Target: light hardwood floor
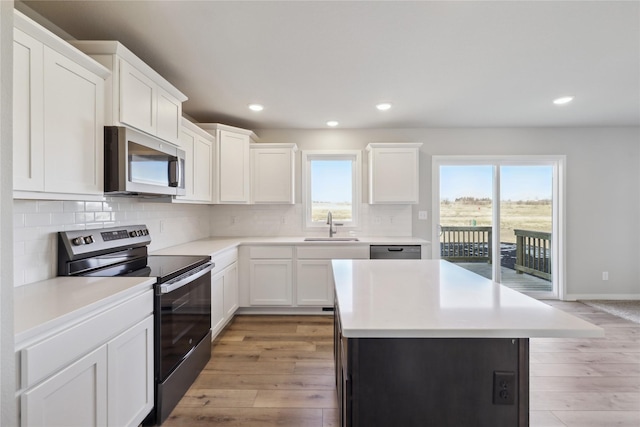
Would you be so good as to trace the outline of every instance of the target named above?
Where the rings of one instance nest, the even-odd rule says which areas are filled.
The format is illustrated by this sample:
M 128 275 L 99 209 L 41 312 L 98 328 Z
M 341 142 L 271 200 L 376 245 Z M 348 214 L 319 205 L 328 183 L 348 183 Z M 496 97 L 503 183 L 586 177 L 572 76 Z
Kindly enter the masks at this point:
M 237 316 L 214 342 L 211 361 L 163 425 L 167 427 L 181 426 L 264 427 L 270 426 L 323 427 L 337 426 L 337 405 L 334 381 L 333 348 L 333 321 L 331 316 Z M 604 328 L 607 337 L 600 339 L 531 339 L 530 418 L 532 427 L 640 426 L 640 326 L 580 303 L 568 302 L 547 302 Z

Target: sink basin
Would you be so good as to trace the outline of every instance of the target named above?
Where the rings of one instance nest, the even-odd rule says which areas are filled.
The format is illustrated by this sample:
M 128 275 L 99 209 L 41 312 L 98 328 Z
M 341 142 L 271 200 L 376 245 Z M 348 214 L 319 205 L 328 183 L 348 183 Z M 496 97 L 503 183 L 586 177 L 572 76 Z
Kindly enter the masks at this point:
M 355 237 L 330 237 L 332 238 L 324 237 L 309 237 L 304 239 L 304 241 L 313 242 L 338 242 L 355 241 L 359 241 L 359 239 Z

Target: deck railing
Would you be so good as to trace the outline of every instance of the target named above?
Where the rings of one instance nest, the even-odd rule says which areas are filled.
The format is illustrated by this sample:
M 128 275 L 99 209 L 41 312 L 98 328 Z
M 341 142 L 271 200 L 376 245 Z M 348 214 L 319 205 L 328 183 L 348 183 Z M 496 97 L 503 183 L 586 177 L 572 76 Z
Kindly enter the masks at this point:
M 551 281 L 551 233 L 517 229 L 513 231 L 516 236 L 516 258 L 515 269 L 518 274 L 527 273 Z
M 492 228 L 480 226 L 440 226 L 441 234 L 440 238 L 441 252 L 441 258 L 447 260 L 455 262 L 486 262 L 491 263 L 492 251 Z

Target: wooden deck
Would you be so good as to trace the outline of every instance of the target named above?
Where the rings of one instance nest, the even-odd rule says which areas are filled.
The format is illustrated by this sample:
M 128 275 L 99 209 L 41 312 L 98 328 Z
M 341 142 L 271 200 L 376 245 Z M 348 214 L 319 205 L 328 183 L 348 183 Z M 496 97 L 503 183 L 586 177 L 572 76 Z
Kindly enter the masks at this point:
M 162 427 L 201 427 L 214 425 L 221 427 L 335 427 L 338 421 L 333 359 L 333 316 L 237 316 L 214 342 L 212 359 Z M 640 325 L 625 320 L 577 302 L 550 301 L 549 304 L 603 327 L 606 338 L 590 339 L 531 339 L 530 345 L 530 427 L 570 427 L 639 426 L 640 419 Z
M 501 271 L 502 279 L 501 284 L 521 292 L 552 292 L 552 282 L 526 273 L 518 274 L 515 270 L 503 267 L 501 267 Z M 485 262 L 475 262 L 471 263 L 457 263 L 455 264 L 482 276 L 491 279 L 493 266 Z

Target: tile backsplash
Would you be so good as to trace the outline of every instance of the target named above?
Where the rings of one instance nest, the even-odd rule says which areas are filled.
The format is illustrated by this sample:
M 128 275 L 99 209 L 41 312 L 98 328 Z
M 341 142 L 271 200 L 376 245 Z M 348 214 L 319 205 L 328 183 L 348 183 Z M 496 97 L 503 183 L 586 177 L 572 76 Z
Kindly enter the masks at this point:
M 147 199 L 111 197 L 101 201 L 86 201 L 14 200 L 14 285 L 18 286 L 57 276 L 57 231 L 92 229 L 122 225 L 144 224 L 148 226 L 152 239 L 148 250 L 152 251 L 212 236 L 323 236 L 327 234 L 327 226 L 316 231 L 304 229 L 302 205 L 200 205 L 154 202 Z M 338 236 L 352 235 L 361 236 L 394 236 L 403 237 L 412 236 L 411 205 L 375 205 L 361 204 L 361 224 L 356 230 L 338 229 Z
M 102 201 L 60 201 L 38 200 L 14 200 L 14 285 L 17 286 L 57 276 L 57 231 L 101 228 L 122 225 L 147 224 L 153 240 L 149 247 L 150 251 L 210 236 L 210 206 L 204 205 L 176 204 L 157 202 L 152 202 L 147 199 L 113 197 Z
M 211 236 L 325 236 L 328 232 L 328 225 L 318 230 L 309 230 L 305 228 L 303 217 L 303 209 L 301 204 L 294 205 L 212 205 L 211 226 Z M 412 205 L 371 205 L 363 203 L 360 207 L 360 226 L 355 230 L 344 229 L 337 227 L 337 236 L 353 235 L 358 236 L 391 236 L 406 237 L 412 235 Z

